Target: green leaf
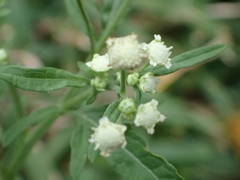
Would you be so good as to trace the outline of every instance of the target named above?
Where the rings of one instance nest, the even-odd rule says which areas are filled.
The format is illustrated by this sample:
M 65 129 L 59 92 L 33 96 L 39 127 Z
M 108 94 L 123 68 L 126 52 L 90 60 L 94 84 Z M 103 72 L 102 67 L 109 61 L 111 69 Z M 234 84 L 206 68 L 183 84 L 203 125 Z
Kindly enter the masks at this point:
M 168 69 L 163 66 L 158 66 L 154 67 L 149 65 L 149 66 L 143 69 L 140 73 L 143 74 L 147 72 L 151 72 L 156 75 L 163 75 L 167 74 L 172 73 L 182 68 L 186 68 L 203 63 L 215 57 L 221 53 L 224 50 L 225 46 L 223 45 L 214 45 L 210 46 L 207 46 L 192 50 L 174 57 L 172 60 L 172 67 L 169 69 Z
M 81 87 L 86 86 L 88 80 L 84 78 L 69 72 L 59 69 L 47 67 L 45 68 L 35 69 L 27 68 L 19 66 L 9 65 L 11 66 L 4 66 L 0 67 L 0 78 L 10 83 L 14 86 L 25 90 L 38 91 L 51 91 L 70 86 L 73 87 Z
M 83 33 L 87 34 L 87 28 L 85 22 L 81 13 L 78 7 L 77 0 L 65 0 L 65 4 L 70 17 L 71 17 L 71 18 L 74 22 L 80 29 Z
M 109 117 L 107 118 L 111 118 L 111 117 L 113 114 L 115 110 L 117 110 L 119 104 L 119 100 L 116 100 L 114 101 L 110 104 L 108 106 L 103 115 L 104 116 Z
M 108 15 L 105 20 L 106 23 L 110 21 L 114 20 L 114 18 L 116 15 L 118 9 L 122 2 L 121 0 L 113 0 L 115 1 L 111 1 L 107 3 L 112 6 L 110 12 L 108 12 Z M 106 1 L 105 3 L 105 7 L 107 5 Z
M 87 156 L 90 161 L 91 162 L 93 163 L 98 155 L 98 151 L 95 150 L 95 146 L 94 144 L 90 144 L 89 142 L 88 147 L 88 151 Z M 82 119 L 83 117 L 85 124 L 86 122 L 86 127 L 88 124 L 89 128 L 89 134 L 93 133 L 92 132 L 91 127 L 95 127 L 97 126 L 97 122 L 96 122 L 90 118 L 87 114 L 82 114 Z M 96 112 L 92 111 L 95 112 L 91 114 L 93 114 Z
M 70 173 L 73 179 L 74 180 L 78 180 L 81 176 L 81 171 L 85 164 L 87 160 L 88 152 L 88 147 L 89 143 L 88 141 L 90 134 L 90 129 L 88 125 L 81 119 L 80 120 L 80 121 L 74 130 L 71 141 L 71 150 L 70 169 Z
M 53 107 L 49 107 L 38 110 L 34 112 L 33 112 L 28 116 L 18 120 L 16 123 L 4 132 L 3 137 L 3 145 L 6 146 L 13 142 L 22 132 L 31 126 L 35 124 L 40 122 L 40 121 L 49 119 L 53 119 L 57 118 L 60 114 L 60 110 L 58 107 L 52 106 Z
M 127 147 L 123 149 L 121 149 L 113 153 L 112 154 L 109 159 L 110 162 L 117 171 L 127 180 L 183 180 L 184 178 L 180 176 L 175 168 L 163 158 L 159 156 L 157 156 L 148 151 L 139 140 L 135 137 L 134 138 L 129 135 L 128 134 L 127 141 Z
M 80 74 L 81 74 L 87 77 L 92 78 L 98 74 L 95 72 L 84 63 L 85 62 L 78 61 L 77 63 L 79 70 Z

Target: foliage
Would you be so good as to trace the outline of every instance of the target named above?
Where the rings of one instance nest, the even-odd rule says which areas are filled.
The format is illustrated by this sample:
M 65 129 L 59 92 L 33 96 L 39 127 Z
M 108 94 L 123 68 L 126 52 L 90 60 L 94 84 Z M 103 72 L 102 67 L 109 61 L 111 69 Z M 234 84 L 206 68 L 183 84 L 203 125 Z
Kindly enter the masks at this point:
M 8 64 L 0 66 L 0 104 L 3 110 L 0 115 L 0 179 L 8 180 L 19 179 L 58 179 L 93 179 L 170 180 L 194 179 L 199 180 L 228 179 L 239 179 L 239 164 L 236 154 L 229 153 L 229 149 L 239 154 L 239 117 L 238 109 L 240 96 L 239 92 L 239 62 L 235 61 L 239 55 L 239 33 L 238 17 L 230 22 L 226 19 L 219 21 L 217 16 L 213 22 L 206 14 L 207 6 L 213 6 L 207 1 L 197 1 L 189 0 L 179 1 L 175 0 L 171 2 L 155 0 L 144 1 L 116 0 L 86 0 L 45 1 L 10 0 L 0 2 L 0 42 L 2 47 L 9 51 Z M 132 96 L 138 104 L 145 103 L 154 98 L 160 102 L 159 110 L 167 116 L 167 120 L 161 126 L 157 126 L 156 133 L 151 137 L 141 128 L 134 127 L 132 116 L 127 117 L 119 111 L 118 106 L 121 100 L 127 95 L 126 88 L 126 76 L 133 71 L 121 71 L 120 82 L 116 79 L 116 70 L 110 70 L 107 76 L 103 73 L 98 73 L 86 66 L 84 62 L 91 60 L 95 53 L 101 53 L 105 51 L 105 42 L 109 37 L 125 35 L 134 32 L 140 35 L 141 40 L 149 40 L 153 33 L 162 32 L 163 36 L 167 37 L 167 44 L 173 44 L 172 67 L 168 69 L 161 65 L 153 66 L 148 64 L 136 70 L 141 75 L 150 72 L 155 76 L 160 76 L 160 84 L 157 94 L 142 93 L 135 84 L 132 88 Z M 103 116 L 107 116 L 113 122 L 120 122 L 127 126 L 126 139 L 128 145 L 115 151 L 108 157 L 101 157 L 88 140 L 93 132 L 91 128 L 98 126 L 98 120 Z M 91 81 L 95 76 L 106 77 L 107 83 L 103 93 L 91 85 Z M 196 71 L 195 66 L 206 64 Z M 112 99 L 109 90 L 116 93 Z M 194 69 L 181 78 L 184 72 Z M 219 61 L 204 64 L 215 59 Z M 236 37 L 234 42 L 229 36 Z M 225 21 L 231 24 L 228 28 Z M 168 92 L 162 92 L 168 87 Z

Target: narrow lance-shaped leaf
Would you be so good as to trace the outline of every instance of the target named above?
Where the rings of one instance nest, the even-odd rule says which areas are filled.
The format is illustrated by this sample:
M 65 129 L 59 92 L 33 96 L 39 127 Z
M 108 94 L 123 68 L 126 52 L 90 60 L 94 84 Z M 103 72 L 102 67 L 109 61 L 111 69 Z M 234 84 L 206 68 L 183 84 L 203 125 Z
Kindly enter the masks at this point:
M 94 162 L 94 161 L 96 158 L 98 154 L 98 151 L 94 150 L 94 144 L 90 143 L 89 143 L 88 139 L 90 138 L 90 134 L 92 133 L 92 129 L 90 128 L 95 127 L 97 126 L 97 122 L 95 121 L 90 117 L 88 116 L 90 115 L 85 112 L 82 111 L 77 113 L 77 116 L 81 118 L 84 124 L 86 133 L 88 133 L 88 138 L 86 135 L 85 138 L 87 137 L 87 144 L 88 142 L 87 148 L 87 158 L 91 161 L 89 162 Z M 96 111 L 92 110 L 94 111 L 91 111 L 91 115 L 96 115 Z M 85 151 L 86 149 L 84 149 L 84 153 Z
M 7 130 L 3 135 L 3 145 L 6 146 L 10 144 L 12 142 L 25 130 L 32 125 L 33 125 L 40 122 L 40 121 L 49 119 L 49 120 L 57 118 L 60 114 L 60 110 L 58 107 L 52 106 L 53 107 L 49 107 L 41 109 L 40 109 L 32 113 L 28 116 L 21 119 L 16 123 L 8 129 Z
M 184 178 L 180 176 L 175 168 L 163 158 L 159 156 L 157 156 L 148 151 L 144 146 L 137 138 L 132 136 L 133 135 L 128 135 L 127 140 L 128 143 L 126 148 L 124 149 L 119 150 L 113 153 L 112 154 L 109 159 L 110 162 L 117 171 L 127 180 L 183 180 Z
M 203 63 L 215 57 L 221 53 L 224 50 L 225 46 L 223 45 L 213 45 L 211 46 L 207 46 L 195 49 L 184 53 L 174 57 L 173 59 L 172 57 L 172 64 L 171 68 L 168 69 L 163 66 L 158 66 L 154 67 L 149 65 L 149 66 L 143 69 L 140 73 L 142 74 L 147 72 L 151 72 L 156 75 L 162 75 L 172 73 L 182 68 L 186 68 Z
M 88 80 L 78 75 L 59 69 L 47 67 L 45 68 L 35 69 L 27 68 L 19 66 L 10 65 L 8 66 L 4 66 L 0 67 L 0 79 L 2 79 L 8 82 L 14 86 L 25 90 L 40 91 L 51 91 L 70 86 L 73 87 L 82 87 L 86 85 Z
M 90 133 L 90 128 L 88 124 L 81 119 L 80 120 L 80 121 L 74 129 L 71 141 L 71 150 L 70 169 L 70 173 L 73 179 L 74 180 L 78 180 L 81 176 L 81 170 L 84 166 L 86 162 L 88 153 L 88 147 L 89 143 L 88 141 Z

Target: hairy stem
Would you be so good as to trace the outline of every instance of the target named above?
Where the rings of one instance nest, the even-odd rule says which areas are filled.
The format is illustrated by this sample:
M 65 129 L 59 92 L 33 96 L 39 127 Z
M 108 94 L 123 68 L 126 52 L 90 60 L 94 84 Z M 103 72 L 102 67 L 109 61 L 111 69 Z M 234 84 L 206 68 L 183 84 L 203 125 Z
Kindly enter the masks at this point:
M 120 96 L 123 97 L 125 96 L 126 90 L 126 72 L 123 70 L 121 70 L 121 72 L 120 79 L 121 77 L 120 82 Z

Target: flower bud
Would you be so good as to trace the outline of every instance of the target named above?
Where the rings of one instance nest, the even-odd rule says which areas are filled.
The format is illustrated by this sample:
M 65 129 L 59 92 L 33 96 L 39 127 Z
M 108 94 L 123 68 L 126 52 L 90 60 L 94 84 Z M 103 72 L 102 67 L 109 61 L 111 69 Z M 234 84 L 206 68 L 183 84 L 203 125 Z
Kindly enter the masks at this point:
M 154 129 L 155 125 L 159 122 L 163 122 L 166 118 L 165 116 L 158 111 L 158 101 L 157 101 L 153 99 L 149 102 L 144 104 L 139 105 L 136 116 L 134 122 L 135 125 L 138 126 L 142 126 L 146 129 L 149 134 L 153 134 L 154 133 Z
M 152 75 L 154 74 L 150 73 L 147 73 L 142 76 L 141 77 L 139 81 L 139 87 L 141 90 L 142 91 L 146 93 L 154 93 L 156 92 L 156 88 L 159 82 L 159 79 L 156 77 Z
M 93 79 L 91 79 L 90 84 L 94 87 L 99 91 L 104 91 L 107 85 L 107 81 L 106 77 L 102 76 L 104 77 L 98 76 L 97 76 Z
M 110 66 L 115 69 L 130 69 L 135 68 L 141 65 L 143 62 L 145 56 L 142 48 L 137 39 L 137 35 L 133 34 L 127 36 L 118 38 L 112 38 L 107 40 L 107 47 L 109 58 Z
M 127 78 L 127 83 L 132 86 L 137 84 L 139 79 L 139 74 L 137 73 L 131 73 L 133 74 L 129 74 Z
M 126 98 L 122 100 L 119 105 L 118 108 L 122 113 L 128 114 L 132 113 L 136 111 L 136 106 L 134 100 L 130 98 Z
M 102 117 L 99 122 L 99 126 L 97 128 L 93 128 L 94 132 L 91 136 L 89 142 L 95 144 L 95 150 L 99 149 L 102 156 L 109 156 L 111 152 L 112 152 L 119 148 L 123 148 L 125 147 L 127 143 L 125 138 L 124 133 L 126 131 L 127 127 L 124 125 L 114 123 L 110 122 L 108 118 L 106 117 Z
M 103 72 L 107 71 L 111 68 L 109 64 L 109 58 L 108 54 L 103 55 L 95 54 L 93 57 L 92 61 L 86 63 L 86 65 L 90 67 L 93 71 L 98 72 Z
M 154 35 L 154 38 L 156 38 L 149 43 L 150 44 L 145 44 L 143 45 L 143 49 L 145 50 L 148 55 L 148 57 L 152 66 L 163 65 L 168 69 L 172 66 L 170 57 L 171 53 L 171 51 L 172 47 L 167 47 L 161 40 L 161 36 L 159 35 Z

